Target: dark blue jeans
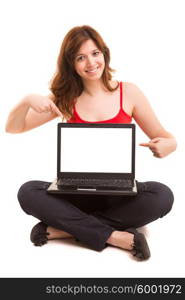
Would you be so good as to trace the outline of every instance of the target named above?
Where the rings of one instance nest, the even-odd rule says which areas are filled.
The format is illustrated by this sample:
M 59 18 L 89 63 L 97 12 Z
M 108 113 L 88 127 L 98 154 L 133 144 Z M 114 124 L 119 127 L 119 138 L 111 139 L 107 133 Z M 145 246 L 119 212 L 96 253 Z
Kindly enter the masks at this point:
M 62 230 L 69 233 L 82 242 L 94 250 L 100 251 L 106 247 L 106 241 L 114 230 L 125 230 L 131 227 L 138 228 L 166 215 L 171 210 L 174 199 L 172 191 L 165 185 L 161 183 L 152 181 L 144 182 L 137 182 L 138 194 L 135 196 L 123 196 L 81 195 L 52 195 L 47 193 L 46 190 L 50 183 L 41 181 L 30 181 L 23 184 L 18 191 L 18 200 L 23 210 L 27 213 L 37 218 L 45 223 L 49 226 Z

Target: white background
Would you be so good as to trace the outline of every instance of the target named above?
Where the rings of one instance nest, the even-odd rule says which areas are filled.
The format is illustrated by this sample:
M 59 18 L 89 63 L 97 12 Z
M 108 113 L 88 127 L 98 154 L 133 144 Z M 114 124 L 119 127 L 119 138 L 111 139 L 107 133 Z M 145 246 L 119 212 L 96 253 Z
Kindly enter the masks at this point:
M 14 1 L 7 0 L 0 3 L 0 34 L 1 38 L 0 73 L 1 89 L 0 112 L 0 145 L 1 187 L 0 220 L 1 235 L 0 276 L 13 277 L 145 277 L 184 277 L 184 212 L 185 206 L 184 177 L 184 107 L 185 95 L 184 86 L 185 64 L 184 55 L 185 51 L 184 40 L 185 16 L 184 0 L 126 0 L 104 1 L 70 0 L 66 1 L 58 0 L 20 0 Z M 178 144 L 178 150 L 162 160 L 154 158 L 149 150 L 138 145 L 141 142 L 148 142 L 148 137 L 137 127 L 136 177 L 141 181 L 154 180 L 162 182 L 170 186 L 175 195 L 175 201 L 172 212 L 168 216 L 149 225 L 144 228 L 148 239 L 152 255 L 150 260 L 140 263 L 134 261 L 126 251 L 117 248 L 109 247 L 100 253 L 93 251 L 73 241 L 53 241 L 42 247 L 34 247 L 29 240 L 30 229 L 36 224 L 37 220 L 25 214 L 19 206 L 16 196 L 18 189 L 22 183 L 33 179 L 52 181 L 56 175 L 56 129 L 57 119 L 27 133 L 16 135 L 5 133 L 5 123 L 9 112 L 21 98 L 30 93 L 37 93 L 47 96 L 49 83 L 55 70 L 57 57 L 61 43 L 66 33 L 74 26 L 86 24 L 94 27 L 103 37 L 111 51 L 111 66 L 117 70 L 116 79 L 135 83 L 146 95 L 163 126 L 177 138 Z

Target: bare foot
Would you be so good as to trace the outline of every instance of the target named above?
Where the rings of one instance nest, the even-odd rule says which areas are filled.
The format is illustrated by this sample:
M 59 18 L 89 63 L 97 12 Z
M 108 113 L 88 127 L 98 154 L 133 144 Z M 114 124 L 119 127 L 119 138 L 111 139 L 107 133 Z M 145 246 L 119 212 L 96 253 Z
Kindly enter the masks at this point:
M 70 238 L 74 237 L 70 234 L 64 231 L 54 228 L 50 226 L 48 226 L 47 229 L 47 233 L 49 233 L 47 237 L 49 238 L 47 239 L 56 239 L 66 238 Z
M 114 231 L 111 235 L 107 241 L 108 244 L 121 248 L 128 250 L 132 250 L 133 249 L 134 241 L 134 235 L 130 233 L 122 231 Z

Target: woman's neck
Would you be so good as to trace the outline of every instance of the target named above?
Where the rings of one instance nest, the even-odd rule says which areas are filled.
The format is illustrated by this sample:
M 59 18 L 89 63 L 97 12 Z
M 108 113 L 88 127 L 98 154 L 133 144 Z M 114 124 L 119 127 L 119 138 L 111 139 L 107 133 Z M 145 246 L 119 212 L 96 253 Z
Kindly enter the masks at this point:
M 93 97 L 101 94 L 106 92 L 106 89 L 102 81 L 103 80 L 93 80 L 95 81 L 91 80 L 90 82 L 90 80 L 87 82 L 88 81 L 84 81 L 84 89 L 83 93 Z

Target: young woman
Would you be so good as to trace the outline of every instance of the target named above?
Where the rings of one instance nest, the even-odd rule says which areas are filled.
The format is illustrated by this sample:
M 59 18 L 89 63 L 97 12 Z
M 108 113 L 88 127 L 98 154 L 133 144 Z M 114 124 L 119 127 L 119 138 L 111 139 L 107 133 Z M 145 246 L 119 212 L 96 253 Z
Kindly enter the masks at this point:
M 139 144 L 150 149 L 155 157 L 161 158 L 166 156 L 176 149 L 176 142 L 174 137 L 163 128 L 153 111 L 147 99 L 138 87 L 134 83 L 113 81 L 111 76 L 113 71 L 110 67 L 110 52 L 102 38 L 94 29 L 88 26 L 73 27 L 64 38 L 58 58 L 56 74 L 52 80 L 50 89 L 51 93 L 46 96 L 35 94 L 26 95 L 9 114 L 6 126 L 6 131 L 12 133 L 20 133 L 30 130 L 47 122 L 57 117 L 61 117 L 68 122 L 79 123 L 131 123 L 132 117 L 151 140 L 147 143 Z M 74 237 L 93 249 L 99 251 L 110 245 L 131 251 L 133 255 L 140 259 L 147 259 L 150 255 L 150 251 L 144 235 L 138 232 L 137 228 L 164 216 L 171 210 L 173 202 L 173 193 L 167 186 L 161 183 L 152 181 L 146 182 L 137 182 L 138 194 L 133 197 L 123 197 L 71 195 L 48 195 L 46 190 L 50 183 L 41 181 L 29 181 L 22 185 L 18 193 L 18 197 L 21 207 L 27 213 L 37 218 L 41 221 L 34 226 L 31 232 L 31 240 L 36 246 L 41 246 L 51 239 L 70 238 Z

